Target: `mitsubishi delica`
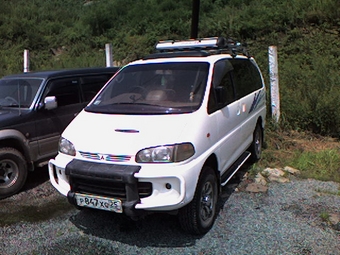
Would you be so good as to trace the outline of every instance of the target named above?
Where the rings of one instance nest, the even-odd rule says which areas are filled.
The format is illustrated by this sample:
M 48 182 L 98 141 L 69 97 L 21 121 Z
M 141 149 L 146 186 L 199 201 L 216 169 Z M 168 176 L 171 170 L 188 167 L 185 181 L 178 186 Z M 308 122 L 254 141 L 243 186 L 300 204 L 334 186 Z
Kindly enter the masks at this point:
M 260 159 L 262 149 L 266 110 L 266 95 L 264 82 L 259 67 L 243 45 L 232 40 L 218 37 L 178 41 L 161 41 L 156 44 L 156 52 L 121 68 L 67 127 L 60 138 L 58 155 L 49 161 L 49 174 L 52 185 L 74 205 L 78 208 L 93 208 L 123 214 L 135 220 L 154 212 L 164 212 L 178 215 L 180 225 L 186 232 L 201 235 L 209 231 L 213 225 L 217 214 L 217 204 L 221 187 L 225 185 L 246 161 L 255 161 Z

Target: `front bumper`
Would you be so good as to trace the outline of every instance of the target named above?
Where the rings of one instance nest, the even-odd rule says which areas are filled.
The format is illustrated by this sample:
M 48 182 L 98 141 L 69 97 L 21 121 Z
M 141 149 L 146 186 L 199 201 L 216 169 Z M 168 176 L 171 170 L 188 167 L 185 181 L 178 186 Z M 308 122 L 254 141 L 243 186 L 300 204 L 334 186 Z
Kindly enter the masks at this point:
M 134 165 L 110 164 L 74 159 L 67 161 L 59 159 L 49 161 L 49 171 L 51 183 L 59 192 L 68 197 L 69 203 L 76 204 L 74 197 L 75 193 L 80 193 L 98 195 L 110 198 L 116 198 L 122 200 L 123 212 L 129 216 L 139 216 L 143 210 L 152 211 L 170 211 L 178 209 L 191 201 L 194 194 L 197 181 L 201 167 L 192 163 L 186 164 L 170 164 Z

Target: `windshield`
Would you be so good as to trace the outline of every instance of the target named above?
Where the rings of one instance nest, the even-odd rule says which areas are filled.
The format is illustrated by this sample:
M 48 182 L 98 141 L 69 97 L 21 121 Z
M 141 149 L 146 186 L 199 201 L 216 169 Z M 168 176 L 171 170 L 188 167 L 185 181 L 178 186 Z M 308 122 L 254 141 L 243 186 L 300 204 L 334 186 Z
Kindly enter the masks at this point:
M 111 81 L 95 99 L 92 104 L 85 108 L 87 111 L 103 113 L 134 114 L 158 114 L 185 113 L 194 111 L 198 109 L 202 100 L 207 80 L 209 64 L 201 62 L 172 62 L 170 63 L 160 63 L 133 65 L 123 68 Z
M 0 80 L 0 107 L 10 107 L 17 108 L 15 107 L 25 108 L 29 108 L 31 105 L 38 89 L 43 80 L 36 78 L 4 78 Z

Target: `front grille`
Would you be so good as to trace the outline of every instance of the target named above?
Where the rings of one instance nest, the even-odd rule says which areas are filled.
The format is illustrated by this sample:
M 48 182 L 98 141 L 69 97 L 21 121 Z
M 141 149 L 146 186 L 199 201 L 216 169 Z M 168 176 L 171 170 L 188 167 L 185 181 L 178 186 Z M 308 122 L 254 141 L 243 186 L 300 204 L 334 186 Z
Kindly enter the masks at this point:
M 138 182 L 138 179 L 133 176 L 142 168 L 137 165 L 111 164 L 105 164 L 97 162 L 91 162 L 74 159 L 69 163 L 68 163 L 65 169 L 65 174 L 69 176 L 69 178 L 71 189 L 70 193 L 87 193 L 89 194 L 106 196 L 123 200 L 128 204 L 132 205 L 136 203 L 142 198 L 152 195 L 152 184 L 150 183 Z
M 126 190 L 127 184 L 120 182 L 115 182 L 103 180 L 93 180 L 78 178 L 72 178 L 72 191 L 75 192 L 92 194 L 106 196 L 115 198 L 120 199 L 123 201 L 127 201 L 127 192 Z M 139 198 L 142 198 L 150 196 L 152 192 L 152 184 L 144 182 L 138 182 L 137 187 Z
M 126 162 L 130 160 L 132 156 L 128 155 L 121 155 L 103 154 L 97 153 L 85 152 L 79 151 L 82 157 L 89 159 L 96 160 L 112 162 Z

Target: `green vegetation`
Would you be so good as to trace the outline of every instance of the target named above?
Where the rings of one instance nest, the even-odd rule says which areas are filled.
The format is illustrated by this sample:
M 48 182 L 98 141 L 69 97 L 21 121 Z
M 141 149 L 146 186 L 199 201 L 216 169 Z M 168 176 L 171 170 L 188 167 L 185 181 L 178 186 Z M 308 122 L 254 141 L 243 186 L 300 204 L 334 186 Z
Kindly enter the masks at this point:
M 328 222 L 330 217 L 330 214 L 327 212 L 323 211 L 320 213 L 320 217 L 324 222 Z
M 290 166 L 301 171 L 300 177 L 305 178 L 311 178 L 324 181 L 331 181 L 340 182 L 340 144 L 336 138 L 326 137 L 307 132 L 288 130 L 284 130 L 279 128 L 275 128 L 269 123 L 265 136 L 266 140 L 266 147 L 263 153 L 263 157 L 258 163 L 253 166 L 252 175 L 254 175 L 258 172 L 267 167 L 273 167 L 271 168 Z
M 315 178 L 321 180 L 332 180 L 337 179 L 340 183 L 340 174 L 339 170 L 340 162 L 340 155 L 339 150 L 331 149 L 321 151 L 317 152 L 307 152 L 297 153 L 294 158 L 293 162 L 291 164 L 302 171 L 302 175 L 305 176 L 307 175 L 310 178 Z
M 199 37 L 221 36 L 230 37 L 248 43 L 249 50 L 256 58 L 264 74 L 266 82 L 269 85 L 267 46 L 274 45 L 278 46 L 281 107 L 281 121 L 277 128 L 282 131 L 293 130 L 311 132 L 325 136 L 340 138 L 340 78 L 339 74 L 340 58 L 340 0 L 201 0 L 200 8 Z M 30 49 L 30 70 L 37 70 L 105 65 L 105 44 L 110 42 L 113 46 L 115 63 L 121 65 L 152 52 L 154 44 L 159 40 L 168 39 L 182 39 L 190 37 L 192 1 L 166 0 L 95 0 L 91 1 L 75 0 L 36 0 L 32 1 L 16 0 L 0 0 L 1 7 L 0 12 L 0 75 L 21 72 L 23 68 L 23 49 Z M 294 148 L 286 152 L 283 147 L 284 153 L 291 155 L 291 163 L 297 167 L 309 169 L 324 164 L 333 168 L 339 161 L 339 150 L 326 151 L 321 154 L 298 152 Z M 339 175 L 339 169 L 328 170 L 322 173 L 315 172 L 312 176 Z M 267 137 L 279 141 L 282 146 L 287 146 L 273 129 Z M 273 155 L 267 150 L 264 161 L 273 162 Z

